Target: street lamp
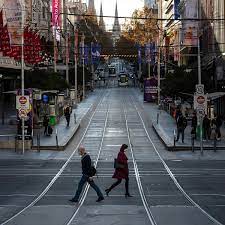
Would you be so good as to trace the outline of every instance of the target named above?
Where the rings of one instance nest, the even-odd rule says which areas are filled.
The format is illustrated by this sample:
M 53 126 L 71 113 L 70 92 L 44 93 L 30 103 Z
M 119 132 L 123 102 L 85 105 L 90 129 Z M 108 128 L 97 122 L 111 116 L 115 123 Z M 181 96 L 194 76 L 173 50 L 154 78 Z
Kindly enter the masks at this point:
M 82 50 L 82 61 L 83 75 L 83 99 L 85 99 L 85 47 L 84 43 L 85 37 L 83 32 L 81 40 Z
M 77 104 L 77 70 L 78 58 L 77 60 L 78 52 L 78 31 L 76 21 L 74 22 L 74 26 L 71 21 L 67 18 L 68 22 L 70 23 L 73 28 L 74 34 L 74 80 L 75 96 L 75 104 Z

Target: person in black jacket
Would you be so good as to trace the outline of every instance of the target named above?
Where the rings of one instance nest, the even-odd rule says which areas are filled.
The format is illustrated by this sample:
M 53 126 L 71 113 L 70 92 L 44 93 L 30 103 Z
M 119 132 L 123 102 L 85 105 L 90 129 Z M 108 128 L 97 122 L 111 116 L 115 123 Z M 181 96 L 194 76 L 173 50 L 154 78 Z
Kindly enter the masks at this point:
M 185 117 L 181 114 L 178 118 L 177 121 L 177 137 L 176 141 L 179 141 L 180 134 L 182 134 L 182 143 L 184 143 L 184 131 L 187 125 L 187 121 Z
M 100 202 L 100 201 L 104 200 L 103 194 L 102 193 L 99 188 L 94 182 L 93 177 L 92 178 L 90 174 L 91 164 L 91 159 L 89 155 L 87 153 L 84 147 L 79 147 L 78 151 L 82 158 L 81 157 L 82 171 L 82 176 L 78 185 L 78 187 L 75 196 L 71 199 L 68 201 L 74 202 L 78 202 L 80 194 L 81 194 L 84 185 L 87 181 L 89 183 L 91 187 L 95 190 L 98 196 L 98 198 L 96 201 L 96 202 Z
M 47 129 L 49 124 L 49 118 L 45 113 L 43 120 L 44 131 L 44 135 L 47 135 L 48 131 L 47 133 Z

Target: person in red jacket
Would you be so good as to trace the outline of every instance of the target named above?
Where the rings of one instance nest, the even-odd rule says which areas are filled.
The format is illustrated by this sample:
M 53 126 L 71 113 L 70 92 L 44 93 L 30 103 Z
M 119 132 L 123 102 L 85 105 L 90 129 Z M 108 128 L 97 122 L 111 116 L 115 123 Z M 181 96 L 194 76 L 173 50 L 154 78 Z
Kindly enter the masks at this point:
M 118 154 L 117 158 L 117 162 L 119 166 L 115 168 L 115 171 L 112 177 L 113 178 L 117 179 L 117 181 L 110 186 L 110 187 L 105 190 L 107 197 L 109 193 L 114 187 L 115 187 L 121 183 L 122 179 L 125 179 L 125 188 L 126 192 L 125 193 L 125 197 L 132 197 L 129 192 L 129 174 L 128 163 L 128 159 L 125 153 L 128 147 L 126 144 L 123 144 L 120 149 L 120 151 Z

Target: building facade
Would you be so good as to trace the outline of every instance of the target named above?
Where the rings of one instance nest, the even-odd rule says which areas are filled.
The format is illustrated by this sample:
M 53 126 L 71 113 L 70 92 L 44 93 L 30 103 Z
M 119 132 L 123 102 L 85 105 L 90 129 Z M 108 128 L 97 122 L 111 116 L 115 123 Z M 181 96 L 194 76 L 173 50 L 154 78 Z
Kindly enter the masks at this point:
M 144 2 L 144 6 L 151 8 L 157 8 L 156 0 L 145 0 Z
M 178 11 L 178 7 L 180 0 L 159 0 L 158 3 L 158 17 L 163 19 L 162 20 L 161 33 L 161 37 L 159 41 L 159 45 L 162 47 L 161 50 L 165 68 L 165 74 L 166 74 L 168 70 L 173 69 L 173 65 L 175 64 L 176 65 L 180 63 L 180 53 L 179 55 L 180 49 L 179 41 L 180 35 L 180 20 L 179 22 L 180 15 Z

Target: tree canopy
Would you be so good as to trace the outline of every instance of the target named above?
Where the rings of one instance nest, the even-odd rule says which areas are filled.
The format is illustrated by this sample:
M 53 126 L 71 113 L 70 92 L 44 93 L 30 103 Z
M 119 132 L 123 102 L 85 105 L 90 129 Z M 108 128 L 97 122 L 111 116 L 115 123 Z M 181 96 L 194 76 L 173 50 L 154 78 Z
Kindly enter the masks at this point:
M 153 9 L 147 8 L 149 7 L 144 7 L 143 9 L 139 10 L 135 10 L 132 16 L 132 19 L 126 20 L 124 27 L 124 31 L 123 34 L 127 39 L 139 44 L 143 45 L 149 42 L 149 41 L 153 41 L 156 40 L 158 32 L 156 14 L 153 13 Z

